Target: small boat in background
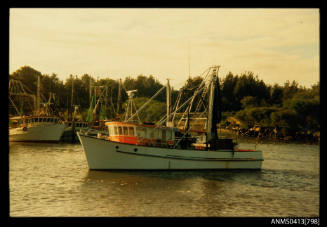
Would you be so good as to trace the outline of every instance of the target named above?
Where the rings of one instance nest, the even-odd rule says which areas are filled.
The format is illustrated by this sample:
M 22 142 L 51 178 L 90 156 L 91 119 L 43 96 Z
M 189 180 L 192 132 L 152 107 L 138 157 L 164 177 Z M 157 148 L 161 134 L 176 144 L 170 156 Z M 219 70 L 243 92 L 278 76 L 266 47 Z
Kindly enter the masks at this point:
M 168 170 L 209 169 L 261 169 L 263 159 L 262 152 L 258 150 L 239 150 L 232 139 L 218 138 L 217 128 L 217 124 L 220 120 L 220 98 L 218 74 L 219 66 L 214 66 L 209 68 L 207 76 L 210 75 L 208 80 L 202 82 L 190 99 L 171 113 L 171 98 L 169 80 L 167 84 L 167 115 L 162 119 L 166 121 L 166 126 L 161 126 L 162 120 L 157 124 L 147 124 L 133 120 L 133 117 L 138 116 L 138 112 L 143 108 L 145 104 L 129 117 L 125 117 L 125 121 L 114 121 L 105 123 L 108 130 L 104 135 L 100 130 L 97 134 L 82 130 L 77 134 L 83 148 L 90 169 L 119 169 L 132 170 L 136 169 L 147 170 Z M 206 124 L 201 136 L 194 136 L 199 134 L 202 130 L 193 129 L 187 116 L 186 127 L 181 128 L 175 127 L 171 117 L 186 103 L 191 101 L 189 107 L 186 111 L 186 115 L 189 116 L 195 96 L 201 94 L 202 99 L 208 96 L 209 100 L 206 110 Z M 163 89 L 162 87 L 150 100 L 154 98 Z M 129 98 L 133 98 L 132 92 Z M 128 115 L 129 110 L 125 111 Z
M 66 127 L 59 117 L 52 114 L 50 110 L 51 98 L 51 94 L 47 103 L 43 103 L 43 107 L 41 111 L 40 98 L 40 77 L 39 75 L 37 86 L 37 96 L 33 99 L 36 101 L 36 110 L 32 111 L 35 112 L 30 116 L 21 115 L 19 116 L 9 118 L 9 141 L 14 142 L 59 142 L 62 135 Z M 10 92 L 9 94 L 9 98 L 11 102 L 13 102 L 10 98 Z M 36 96 L 31 94 L 29 95 L 35 97 Z
M 52 116 L 24 116 L 20 117 L 15 117 L 11 118 L 12 125 L 9 129 L 9 141 L 14 142 L 59 142 L 62 135 L 66 126 L 58 117 Z

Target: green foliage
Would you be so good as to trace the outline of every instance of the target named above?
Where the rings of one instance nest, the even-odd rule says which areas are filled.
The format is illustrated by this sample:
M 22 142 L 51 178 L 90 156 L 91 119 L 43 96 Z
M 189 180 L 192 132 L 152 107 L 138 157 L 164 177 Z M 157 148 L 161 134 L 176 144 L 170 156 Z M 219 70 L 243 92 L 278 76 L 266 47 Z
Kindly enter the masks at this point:
M 282 127 L 294 130 L 320 130 L 320 82 L 316 83 L 310 88 L 301 87 L 296 81 L 291 82 L 286 81 L 283 86 L 276 84 L 272 86 L 266 84 L 251 72 L 246 72 L 239 75 L 233 75 L 230 71 L 220 82 L 223 121 L 230 117 L 234 117 L 246 125 L 255 124 L 259 124 L 263 126 Z M 67 111 L 71 104 L 71 92 L 72 80 L 70 77 L 64 82 L 58 79 L 57 75 L 53 73 L 50 75 L 44 74 L 28 66 L 23 66 L 8 77 L 21 81 L 27 88 L 29 93 L 36 94 L 37 80 L 38 76 L 41 76 L 41 93 L 43 98 L 42 102 L 46 102 L 49 98 L 50 92 L 55 93 L 55 103 L 59 111 L 67 115 Z M 88 119 L 88 110 L 90 106 L 90 80 L 93 86 L 104 86 L 108 88 L 107 92 L 107 109 L 101 112 L 110 118 L 114 118 L 117 107 L 118 97 L 119 80 L 115 80 L 108 78 L 94 80 L 89 74 L 83 74 L 80 78 L 74 75 L 74 104 L 80 106 L 81 119 Z M 138 108 L 156 93 L 163 85 L 153 76 L 138 75 L 136 78 L 126 77 L 122 84 L 121 100 L 126 103 L 128 98 L 126 91 L 137 89 L 135 103 Z M 154 122 L 159 121 L 166 111 L 166 93 L 162 92 L 158 97 L 150 103 L 148 107 L 141 111 L 140 117 L 143 121 Z M 194 94 L 195 90 L 203 80 L 201 77 L 190 77 L 182 88 L 183 94 L 180 103 L 183 103 Z M 26 114 L 33 109 L 33 105 L 27 104 L 26 97 L 19 102 L 15 99 L 19 108 Z M 176 101 L 179 91 L 172 89 L 172 105 Z M 200 100 L 198 96 L 194 102 L 192 111 Z M 15 110 L 10 110 L 9 113 L 14 114 Z
M 123 84 L 125 90 L 132 90 L 136 89 L 138 97 L 152 97 L 163 85 L 151 75 L 147 77 L 143 75 L 139 75 L 136 79 L 129 77 L 126 78 Z M 160 101 L 165 102 L 165 97 L 166 99 L 165 93 L 160 93 L 155 99 Z
M 311 130 L 319 130 L 320 120 L 320 102 L 318 98 L 314 98 L 314 99 L 304 97 L 294 96 L 292 99 L 287 101 L 287 108 L 294 110 L 297 114 L 296 119 L 297 119 L 298 127 L 304 130 L 310 129 Z
M 254 77 L 253 72 L 248 72 L 244 73 L 240 76 L 235 76 L 230 72 L 223 81 L 222 89 L 222 105 L 225 106 L 223 110 L 238 110 L 242 109 L 242 102 L 240 101 L 246 102 L 251 100 L 243 100 L 244 98 L 250 96 L 254 98 L 251 101 L 251 106 L 256 106 L 264 104 L 269 100 L 270 94 L 269 87 L 267 87 L 263 81 L 258 79 L 258 76 Z
M 255 107 L 259 106 L 259 101 L 257 97 L 249 96 L 245 96 L 245 97 L 241 99 L 241 103 L 243 108 L 248 108 Z
M 270 101 L 271 105 L 281 106 L 282 105 L 283 97 L 283 87 L 282 87 L 277 84 L 274 85 L 274 86 L 270 88 Z
M 272 126 L 271 114 L 279 110 L 278 109 L 277 107 L 253 107 L 251 108 L 246 108 L 242 110 L 237 112 L 235 115 L 236 118 L 240 120 L 245 124 L 247 124 L 249 128 L 250 127 L 255 124 L 258 124 L 262 126 Z
M 278 127 L 290 128 L 296 130 L 298 127 L 297 122 L 297 114 L 294 110 L 290 109 L 285 109 L 281 108 L 280 110 L 275 112 L 271 114 L 271 117 L 272 125 Z
M 167 103 L 154 100 L 152 100 L 144 109 L 139 112 L 139 116 L 142 122 L 155 122 L 159 121 L 166 112 L 166 104 Z M 150 98 L 143 97 L 138 97 L 134 99 L 135 104 L 138 110 L 144 103 L 146 103 L 149 99 Z M 127 106 L 127 103 L 125 103 L 124 106 Z

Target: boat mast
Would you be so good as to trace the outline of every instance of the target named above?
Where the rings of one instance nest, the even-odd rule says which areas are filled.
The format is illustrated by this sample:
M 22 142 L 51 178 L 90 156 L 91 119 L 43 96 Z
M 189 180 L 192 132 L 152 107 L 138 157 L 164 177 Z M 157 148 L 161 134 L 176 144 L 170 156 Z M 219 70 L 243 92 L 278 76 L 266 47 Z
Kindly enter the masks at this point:
M 74 79 L 72 75 L 70 75 L 72 85 L 71 96 L 71 102 L 70 113 L 69 120 L 73 120 L 74 116 L 73 115 L 73 111 L 74 95 Z
M 167 113 L 166 126 L 169 127 L 173 127 L 173 123 L 171 113 L 171 108 L 172 110 L 171 103 L 171 90 L 169 82 L 169 79 L 167 79 L 166 96 L 166 102 L 167 110 L 166 108 Z
M 210 85 L 209 102 L 208 114 L 207 125 L 207 133 L 206 144 L 211 143 L 210 148 L 213 149 L 215 148 L 211 146 L 215 143 L 213 142 L 218 140 L 217 128 L 217 124 L 220 122 L 221 118 L 221 109 L 219 108 L 220 104 L 219 95 L 219 82 L 217 74 L 220 66 L 213 66 L 211 81 Z
M 37 98 L 36 102 L 37 100 L 36 105 L 37 105 L 36 112 L 37 116 L 40 112 L 40 84 L 41 86 L 40 81 L 40 75 L 38 75 L 37 88 Z
M 119 83 L 118 91 L 117 104 L 117 110 L 116 112 L 117 116 L 115 117 L 119 116 L 119 115 L 121 111 L 121 87 L 122 83 L 120 78 Z
M 137 109 L 135 103 L 133 99 L 134 99 L 134 95 L 137 90 L 128 90 L 130 91 L 126 91 L 128 95 L 128 100 L 127 107 L 125 115 L 125 119 L 124 120 L 125 122 L 129 122 L 129 121 L 133 122 L 133 120 L 132 116 L 136 116 L 134 115 L 133 114 L 133 109 L 135 109 L 135 112 L 137 112 Z M 136 115 L 138 119 L 138 123 L 141 123 L 141 121 L 138 114 L 136 113 Z
M 89 101 L 91 107 L 92 97 L 92 79 L 90 75 L 89 80 Z

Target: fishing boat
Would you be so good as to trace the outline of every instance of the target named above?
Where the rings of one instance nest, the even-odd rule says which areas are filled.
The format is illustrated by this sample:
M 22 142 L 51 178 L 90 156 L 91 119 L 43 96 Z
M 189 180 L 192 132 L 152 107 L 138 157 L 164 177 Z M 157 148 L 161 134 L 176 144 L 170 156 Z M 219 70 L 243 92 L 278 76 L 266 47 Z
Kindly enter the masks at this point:
M 51 94 L 48 103 L 43 103 L 43 111 L 40 110 L 40 75 L 38 78 L 37 96 L 36 103 L 37 108 L 33 114 L 34 115 L 28 116 L 22 115 L 9 118 L 9 120 L 11 123 L 9 127 L 9 141 L 12 142 L 59 142 L 60 139 L 66 127 L 59 117 L 54 115 L 50 112 L 49 107 L 51 103 Z
M 14 142 L 59 142 L 62 135 L 66 126 L 61 121 L 58 117 L 52 116 L 24 116 L 20 117 L 14 117 L 10 119 L 13 123 L 14 126 L 9 128 L 9 141 Z
M 147 103 L 141 107 L 133 114 L 129 117 L 126 117 L 124 121 L 117 121 L 105 122 L 108 130 L 105 134 L 98 132 L 96 135 L 87 131 L 81 131 L 77 133 L 85 154 L 88 164 L 89 169 L 162 170 L 182 170 L 205 169 L 261 169 L 263 160 L 262 151 L 256 150 L 244 150 L 238 149 L 236 143 L 231 139 L 218 137 L 217 126 L 221 118 L 219 81 L 218 78 L 218 72 L 219 66 L 211 66 L 207 71 L 207 76 L 208 80 L 203 81 L 193 95 L 182 105 L 176 105 L 175 109 L 172 113 L 169 80 L 166 87 L 167 93 L 167 113 L 165 117 L 156 124 L 148 124 L 133 120 Z M 207 113 L 204 130 L 200 130 L 192 127 L 190 120 L 192 105 L 197 95 L 201 95 L 202 99 L 207 96 L 209 100 L 206 110 L 202 113 Z M 187 118 L 186 117 L 185 127 L 175 127 L 172 120 L 179 109 L 186 105 L 188 102 L 189 106 L 185 111 Z M 149 101 L 159 93 L 157 92 Z M 165 125 L 161 124 L 166 121 Z

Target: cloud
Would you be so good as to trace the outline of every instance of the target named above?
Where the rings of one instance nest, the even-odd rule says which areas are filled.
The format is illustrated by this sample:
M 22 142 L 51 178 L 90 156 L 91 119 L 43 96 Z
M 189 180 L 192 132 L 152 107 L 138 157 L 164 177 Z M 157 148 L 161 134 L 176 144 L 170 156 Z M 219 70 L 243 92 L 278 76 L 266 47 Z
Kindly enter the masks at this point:
M 85 73 L 103 75 L 115 75 L 123 77 L 127 75 L 150 74 L 157 75 L 163 81 L 168 77 L 173 77 L 172 83 L 181 85 L 188 78 L 188 53 L 190 53 L 191 75 L 199 74 L 213 64 L 222 65 L 221 72 L 223 76 L 230 71 L 236 74 L 246 70 L 254 71 L 261 78 L 268 82 L 283 82 L 287 79 L 292 80 L 298 80 L 308 86 L 319 79 L 319 9 L 313 9 L 67 9 L 59 9 L 10 9 L 10 72 L 14 71 L 23 65 L 31 65 L 43 73 L 56 72 L 63 80 L 71 73 Z

